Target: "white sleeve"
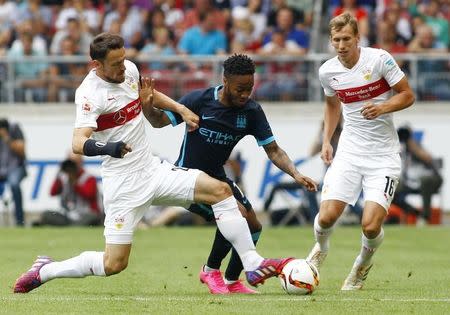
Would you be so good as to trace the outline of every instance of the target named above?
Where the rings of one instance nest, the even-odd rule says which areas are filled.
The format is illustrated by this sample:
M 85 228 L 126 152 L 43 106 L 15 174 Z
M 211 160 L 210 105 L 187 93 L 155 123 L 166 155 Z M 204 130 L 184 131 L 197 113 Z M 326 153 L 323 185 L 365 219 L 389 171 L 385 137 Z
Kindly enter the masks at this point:
M 334 89 L 333 90 L 329 84 L 329 80 L 327 75 L 325 71 L 324 70 L 323 66 L 319 68 L 319 79 L 323 88 L 325 95 L 330 97 L 335 95 L 336 93 Z
M 140 82 L 139 81 L 140 74 L 138 69 L 136 65 L 132 62 L 128 60 L 125 60 L 125 64 L 126 68 L 130 73 L 136 81 L 136 82 Z
M 95 129 L 97 128 L 97 120 L 100 115 L 103 111 L 103 106 L 99 101 L 98 103 L 98 98 L 95 99 L 89 95 L 93 93 L 87 93 L 87 91 L 78 89 L 75 96 L 76 112 L 75 128 L 91 127 Z
M 391 87 L 398 83 L 405 75 L 398 65 L 394 59 L 391 54 L 383 50 L 381 50 L 379 61 L 379 68 L 381 75 L 388 83 Z

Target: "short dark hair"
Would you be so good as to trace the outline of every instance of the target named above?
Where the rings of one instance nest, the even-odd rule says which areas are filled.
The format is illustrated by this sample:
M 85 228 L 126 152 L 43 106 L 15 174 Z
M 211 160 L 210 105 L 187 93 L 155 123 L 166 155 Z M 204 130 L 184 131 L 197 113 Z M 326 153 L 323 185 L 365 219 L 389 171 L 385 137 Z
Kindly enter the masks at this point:
M 0 121 L 0 128 L 9 129 L 9 123 L 7 119 L 3 118 L 1 118 Z
M 246 55 L 240 54 L 235 54 L 225 60 L 223 65 L 224 71 L 224 76 L 227 77 L 231 75 L 253 75 L 255 72 L 255 65 L 252 59 Z
M 110 50 L 119 49 L 124 47 L 124 39 L 119 35 L 108 33 L 101 33 L 94 38 L 90 45 L 90 57 L 94 60 L 103 61 Z
M 77 164 L 73 161 L 69 159 L 65 159 L 61 164 L 61 171 L 65 172 L 66 173 L 77 173 L 78 169 Z

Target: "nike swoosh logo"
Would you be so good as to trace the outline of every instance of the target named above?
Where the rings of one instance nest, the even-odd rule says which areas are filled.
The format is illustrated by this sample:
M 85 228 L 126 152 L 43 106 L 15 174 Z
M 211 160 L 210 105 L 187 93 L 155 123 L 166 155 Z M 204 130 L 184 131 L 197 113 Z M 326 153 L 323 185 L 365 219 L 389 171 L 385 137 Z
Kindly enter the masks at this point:
M 212 119 L 215 117 L 213 116 L 205 116 L 203 113 L 202 118 L 204 120 Z

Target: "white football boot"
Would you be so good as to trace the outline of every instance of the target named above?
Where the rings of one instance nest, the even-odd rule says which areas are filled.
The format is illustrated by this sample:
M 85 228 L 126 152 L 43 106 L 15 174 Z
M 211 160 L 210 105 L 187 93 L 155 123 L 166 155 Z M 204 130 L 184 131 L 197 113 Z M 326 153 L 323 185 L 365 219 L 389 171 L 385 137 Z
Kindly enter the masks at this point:
M 319 272 L 320 270 L 320 268 L 324 261 L 327 255 L 327 252 L 323 251 L 320 250 L 320 246 L 316 241 L 316 243 L 307 257 L 306 260 L 307 261 L 314 265 L 317 269 Z
M 341 290 L 346 291 L 358 290 L 362 289 L 364 282 L 366 279 L 371 268 L 372 268 L 373 264 L 365 265 L 360 265 L 354 264 L 351 271 L 345 280 Z

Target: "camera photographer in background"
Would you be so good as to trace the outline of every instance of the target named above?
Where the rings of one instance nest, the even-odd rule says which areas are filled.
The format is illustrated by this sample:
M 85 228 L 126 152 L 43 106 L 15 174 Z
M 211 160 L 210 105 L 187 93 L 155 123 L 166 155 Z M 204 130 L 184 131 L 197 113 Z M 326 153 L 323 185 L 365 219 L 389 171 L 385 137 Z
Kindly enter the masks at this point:
M 61 211 L 47 211 L 43 213 L 40 221 L 33 224 L 35 226 L 45 225 L 64 226 L 72 225 L 85 226 L 101 225 L 102 221 L 102 212 L 100 207 L 97 183 L 96 178 L 92 175 L 86 172 L 77 162 L 72 159 L 66 159 L 61 163 L 60 170 L 52 185 L 50 193 L 53 196 L 60 196 L 61 206 Z
M 23 133 L 18 124 L 10 123 L 7 119 L 1 118 L 0 121 L 0 196 L 2 196 L 5 189 L 5 184 L 7 184 L 11 191 L 15 208 L 15 217 L 17 226 L 24 226 L 24 218 L 22 192 L 20 185 L 26 175 L 25 160 L 25 143 Z
M 412 129 L 408 126 L 402 126 L 397 130 L 401 146 L 402 172 L 396 194 L 394 198 L 393 203 L 403 208 L 405 212 L 412 212 L 418 214 L 418 225 L 422 225 L 429 221 L 431 214 L 431 201 L 432 195 L 438 192 L 442 184 L 443 180 L 436 164 L 436 160 L 414 139 Z M 406 196 L 411 193 L 420 193 L 422 200 L 423 211 L 420 211 L 411 206 L 406 200 Z

